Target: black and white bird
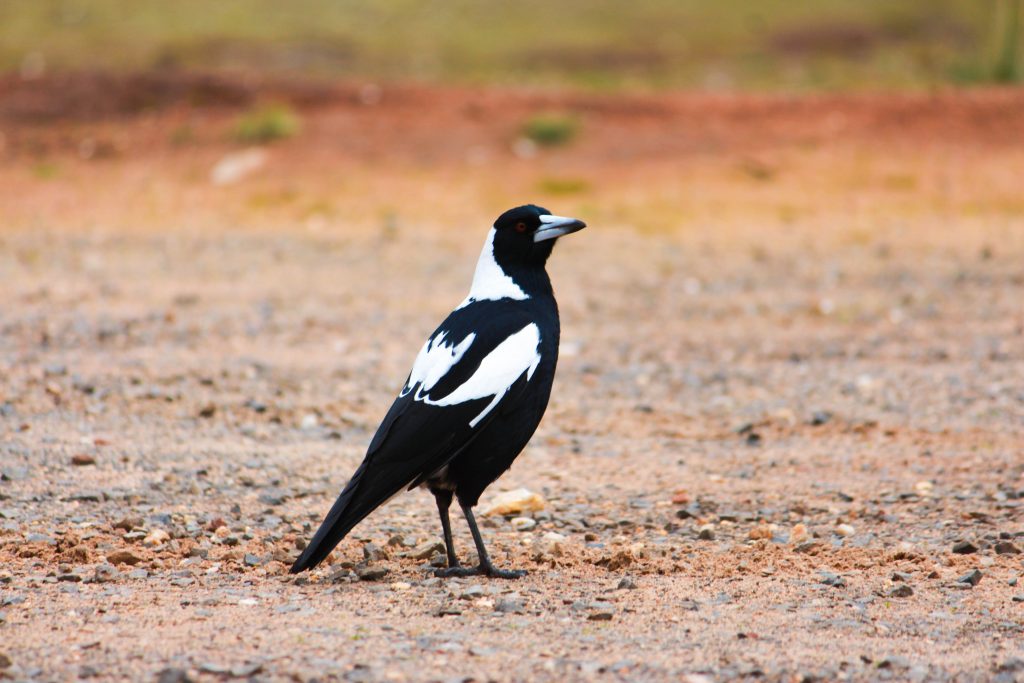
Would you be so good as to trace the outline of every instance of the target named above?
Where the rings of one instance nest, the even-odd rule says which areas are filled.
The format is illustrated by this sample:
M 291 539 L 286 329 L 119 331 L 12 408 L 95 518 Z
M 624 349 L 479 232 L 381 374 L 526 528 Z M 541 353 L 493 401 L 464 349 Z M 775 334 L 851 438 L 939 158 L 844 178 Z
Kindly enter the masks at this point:
M 406 382 L 371 441 L 366 456 L 334 504 L 315 535 L 290 570 L 295 573 L 317 566 L 358 523 L 400 491 L 424 485 L 435 496 L 446 547 L 448 568 L 437 572 L 445 576 L 478 574 L 513 579 L 526 572 L 497 569 L 491 562 L 472 511 L 483 491 L 509 468 L 533 435 L 548 404 L 557 362 L 560 330 L 558 310 L 545 265 L 557 238 L 585 228 L 583 221 L 554 215 L 539 206 L 526 205 L 502 213 L 487 236 L 467 298 L 445 319 L 421 348 Z M 480 564 L 476 567 L 461 567 L 453 545 L 449 514 L 453 497 L 458 500 L 473 536 Z

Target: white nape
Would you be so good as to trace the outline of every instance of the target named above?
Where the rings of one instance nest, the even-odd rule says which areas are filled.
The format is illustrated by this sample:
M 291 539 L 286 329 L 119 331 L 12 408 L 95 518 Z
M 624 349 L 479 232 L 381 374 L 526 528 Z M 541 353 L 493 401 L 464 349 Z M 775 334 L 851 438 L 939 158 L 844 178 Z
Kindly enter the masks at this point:
M 435 337 L 428 339 L 418 354 L 406 385 L 401 392 L 402 396 L 407 395 L 418 383 L 420 387 L 415 398 L 419 400 L 424 392 L 428 392 L 453 367 L 459 362 L 476 337 L 475 333 L 470 334 L 456 345 L 448 344 L 445 340 L 448 331 L 442 331 Z
M 475 372 L 464 382 L 452 392 L 436 401 L 417 393 L 416 398 L 430 405 L 447 406 L 487 397 L 493 396 L 493 400 L 485 407 L 483 411 L 469 422 L 469 427 L 474 427 L 495 408 L 514 383 L 525 372 L 529 382 L 541 359 L 538 348 L 540 341 L 540 331 L 536 324 L 531 323 L 499 344 L 483 359 Z
M 530 298 L 501 267 L 497 262 L 494 256 L 494 241 L 496 230 L 492 228 L 488 235 L 477 264 L 469 295 L 456 309 L 460 309 L 476 301 L 505 299 L 524 300 Z

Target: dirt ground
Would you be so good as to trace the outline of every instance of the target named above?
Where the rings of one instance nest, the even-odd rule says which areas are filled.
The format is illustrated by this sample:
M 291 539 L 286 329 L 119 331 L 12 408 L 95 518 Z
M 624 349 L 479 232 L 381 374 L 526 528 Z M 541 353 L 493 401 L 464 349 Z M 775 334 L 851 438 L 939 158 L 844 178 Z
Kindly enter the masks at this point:
M 58 84 L 3 82 L 0 115 L 0 678 L 44 680 L 294 680 L 405 681 L 1024 680 L 1024 305 L 1024 90 L 811 97 L 595 96 L 526 91 L 354 86 L 303 97 L 259 88 L 197 107 L 180 94 L 144 107 L 56 101 L 70 92 Z M 588 221 L 589 229 L 560 243 L 549 265 L 563 314 L 562 354 L 551 406 L 531 446 L 484 497 L 523 486 L 547 501 L 529 520 L 487 516 L 483 530 L 497 562 L 531 572 L 515 582 L 432 578 L 439 528 L 431 497 L 419 490 L 397 498 L 360 525 L 323 568 L 297 578 L 284 571 L 352 472 L 427 333 L 464 296 L 487 226 L 501 210 L 528 200 Z M 244 150 L 226 138 L 240 107 L 265 98 L 294 100 L 304 123 L 299 136 L 258 150 Z M 565 147 L 537 150 L 518 138 L 523 119 L 536 111 L 569 112 L 581 120 L 580 137 Z M 472 560 L 470 534 L 456 517 L 457 548 Z

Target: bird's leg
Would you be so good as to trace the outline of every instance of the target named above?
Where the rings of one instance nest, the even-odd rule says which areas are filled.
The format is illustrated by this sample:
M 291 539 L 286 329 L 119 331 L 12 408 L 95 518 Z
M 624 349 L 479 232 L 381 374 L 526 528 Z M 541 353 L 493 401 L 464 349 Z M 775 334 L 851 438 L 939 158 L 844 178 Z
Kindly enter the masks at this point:
M 476 568 L 457 567 L 437 571 L 434 575 L 447 577 L 454 576 L 467 576 L 481 574 L 494 578 L 513 579 L 523 577 L 528 573 L 524 570 L 504 570 L 496 568 L 491 562 L 471 508 L 467 506 L 461 506 L 475 543 L 479 560 L 479 564 Z
M 442 525 L 443 532 L 448 564 L 449 568 L 461 567 L 455 552 L 449 515 L 449 510 L 453 496 L 451 491 L 441 490 L 432 491 L 434 495 Z

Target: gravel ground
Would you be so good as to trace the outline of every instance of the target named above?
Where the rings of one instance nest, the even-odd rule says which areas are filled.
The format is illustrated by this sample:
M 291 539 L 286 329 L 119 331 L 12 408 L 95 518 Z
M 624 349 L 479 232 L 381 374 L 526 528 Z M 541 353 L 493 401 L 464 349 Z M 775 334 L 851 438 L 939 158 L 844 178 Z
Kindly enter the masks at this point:
M 489 219 L 506 207 L 475 199 L 476 220 L 446 221 L 452 210 L 436 197 L 421 210 L 351 223 L 337 214 L 298 229 L 246 220 L 235 189 L 216 201 L 188 169 L 225 149 L 121 156 L 90 175 L 72 160 L 63 179 L 31 182 L 30 161 L 17 157 L 0 171 L 9 186 L 28 188 L 0 251 L 0 677 L 40 680 L 576 680 L 1021 680 L 1024 668 L 1024 309 L 1021 305 L 1024 216 L 1005 176 L 1022 158 L 1016 147 L 984 154 L 962 137 L 900 154 L 880 143 L 808 149 L 791 141 L 761 154 L 787 171 L 766 190 L 736 149 L 710 167 L 700 195 L 684 200 L 696 217 L 681 230 L 644 229 L 670 208 L 676 184 L 698 171 L 651 160 L 592 181 L 620 187 L 615 214 L 591 193 L 549 207 L 587 219 L 591 228 L 559 245 L 550 265 L 563 313 L 562 356 L 550 409 L 531 446 L 482 500 L 522 487 L 542 497 L 542 509 L 484 517 L 483 527 L 497 563 L 531 572 L 519 582 L 432 578 L 441 546 L 432 498 L 419 490 L 397 498 L 360 525 L 321 569 L 295 578 L 285 572 L 357 463 L 426 334 L 464 294 Z M 148 174 L 180 209 L 142 225 L 104 224 L 120 200 L 107 181 Z M 499 163 L 430 180 L 408 165 L 382 170 L 400 187 L 449 185 L 457 198 L 501 177 Z M 261 181 L 287 187 L 324 181 L 296 158 L 340 113 L 311 118 L 311 137 L 273 152 L 292 172 Z M 847 174 L 864 166 L 889 178 L 864 211 L 845 201 Z M 456 547 L 471 560 L 472 540 L 456 515 Z M 824 168 L 834 184 L 808 198 L 804 189 Z M 360 184 L 338 191 L 371 216 Z M 596 153 L 586 142 L 584 158 L 563 157 L 579 173 Z M 140 136 L 152 127 L 144 121 L 118 124 Z M 716 196 L 738 203 L 715 219 Z M 936 212 L 919 209 L 941 195 L 948 199 Z M 642 221 L 629 211 L 631 204 L 655 212 Z M 932 179 L 953 173 L 955 191 Z M 18 129 L 12 141 L 47 134 Z

